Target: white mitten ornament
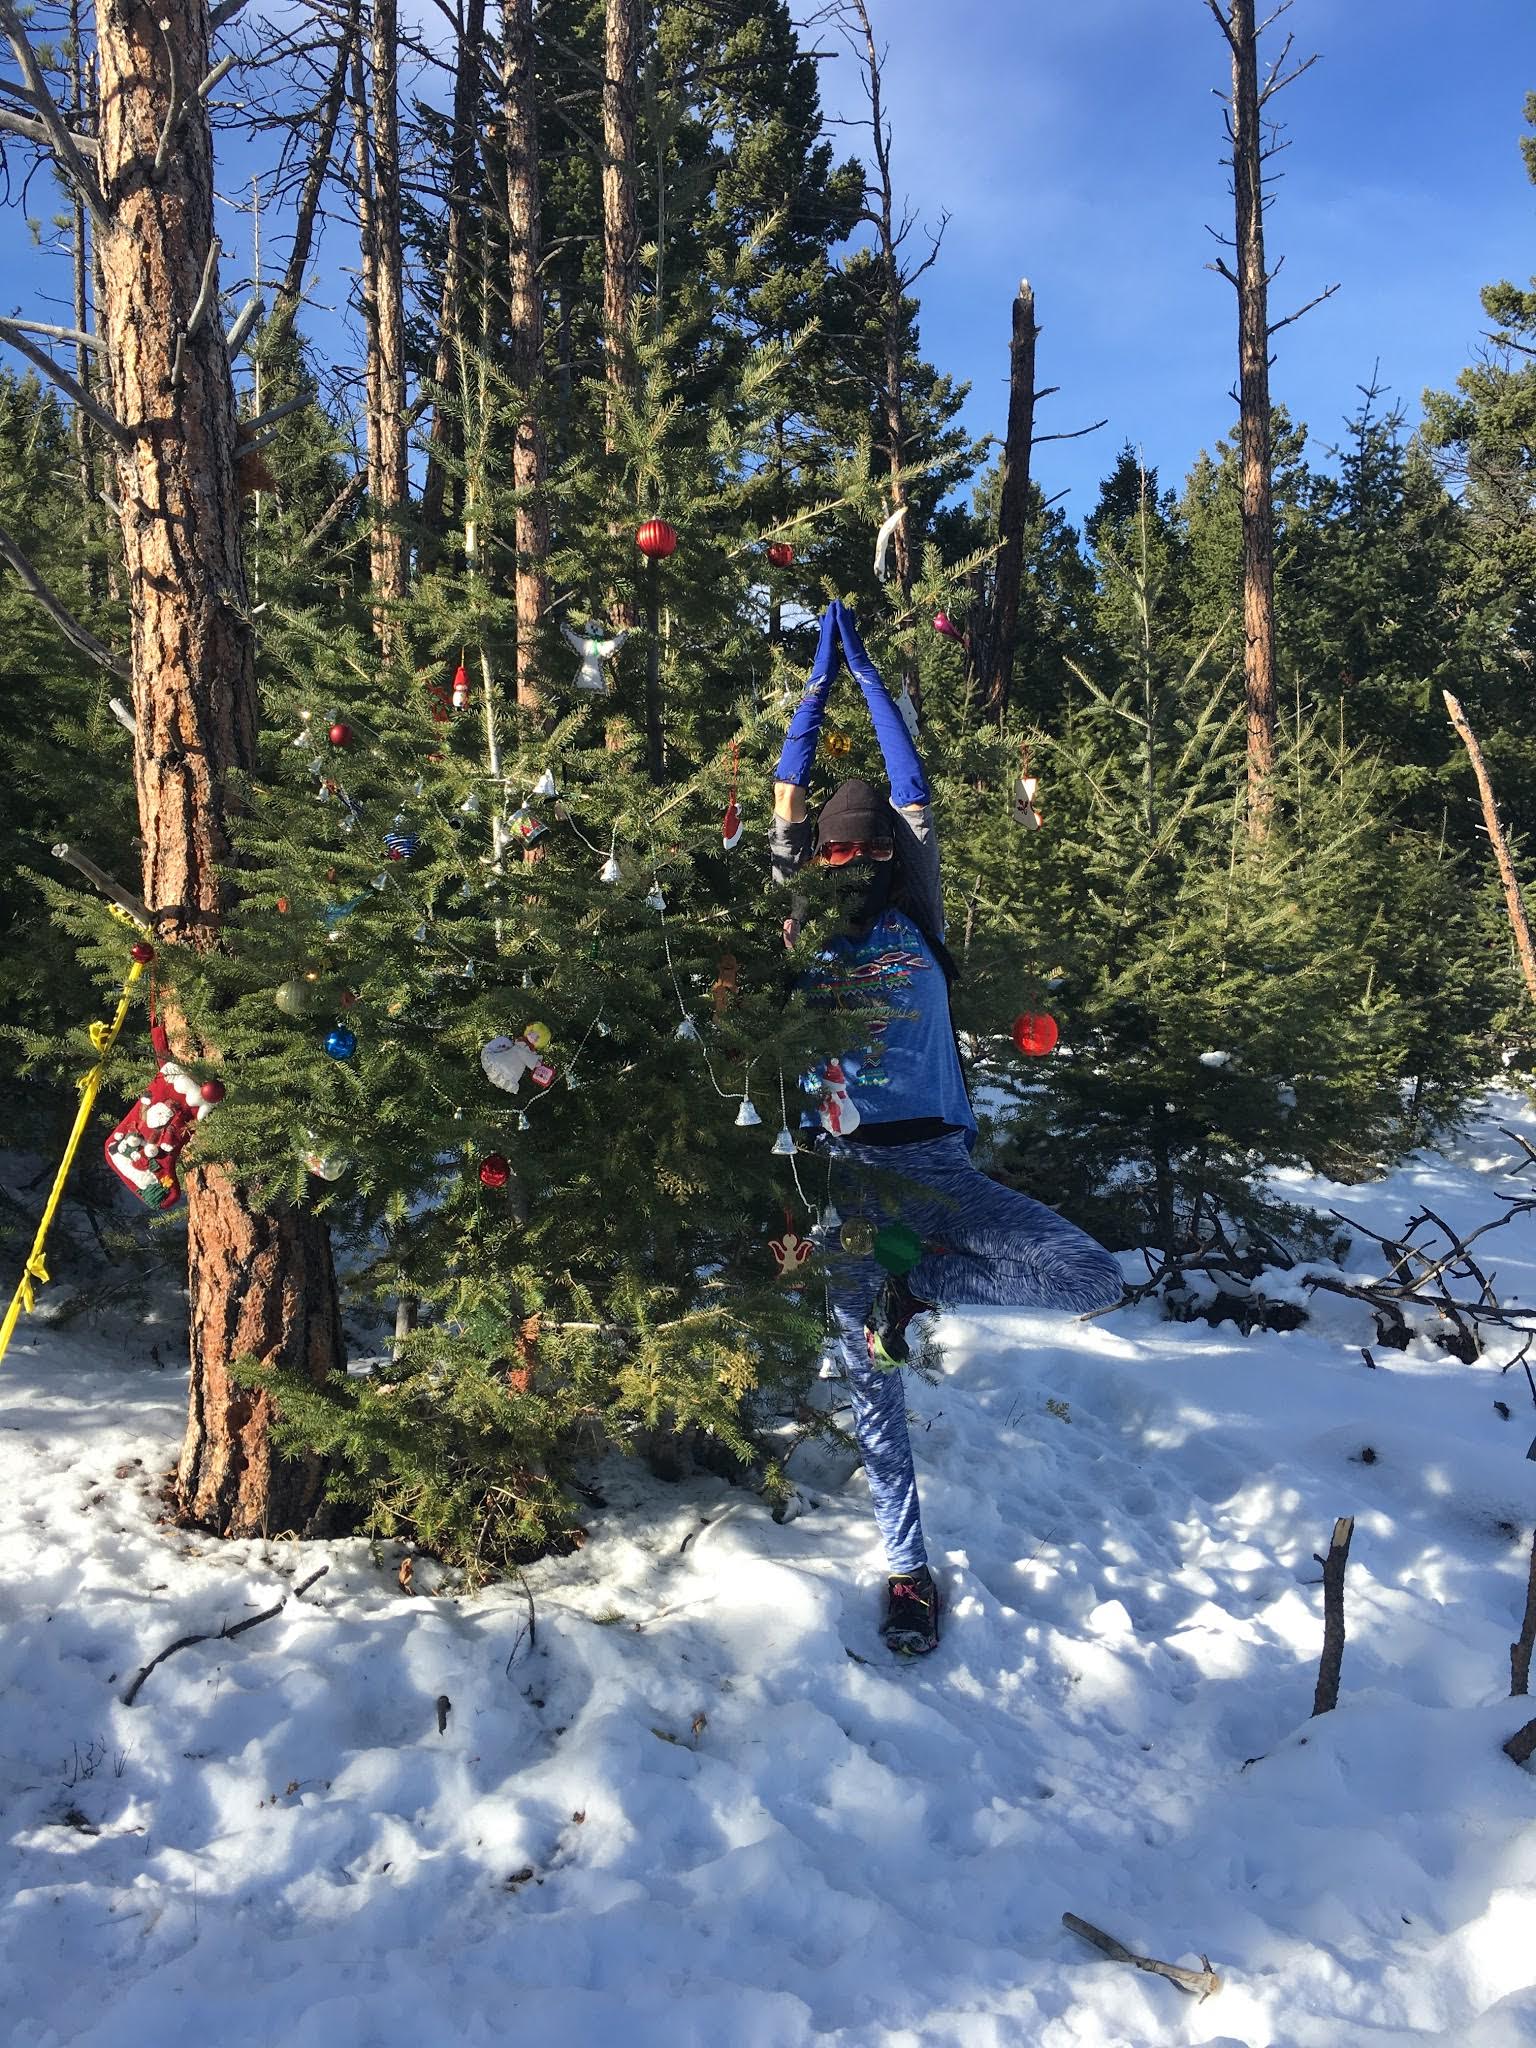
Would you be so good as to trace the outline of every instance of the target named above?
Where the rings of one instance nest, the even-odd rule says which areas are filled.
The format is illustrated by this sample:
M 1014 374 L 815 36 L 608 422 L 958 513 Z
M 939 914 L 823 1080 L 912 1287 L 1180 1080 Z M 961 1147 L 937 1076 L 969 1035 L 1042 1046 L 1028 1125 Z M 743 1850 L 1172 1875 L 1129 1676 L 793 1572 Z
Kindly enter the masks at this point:
M 539 1088 L 548 1087 L 555 1078 L 555 1070 L 543 1056 L 551 1043 L 551 1032 L 543 1023 L 537 1022 L 528 1025 L 520 1038 L 498 1037 L 486 1043 L 481 1052 L 481 1065 L 488 1079 L 499 1088 L 516 1095 L 526 1073 Z

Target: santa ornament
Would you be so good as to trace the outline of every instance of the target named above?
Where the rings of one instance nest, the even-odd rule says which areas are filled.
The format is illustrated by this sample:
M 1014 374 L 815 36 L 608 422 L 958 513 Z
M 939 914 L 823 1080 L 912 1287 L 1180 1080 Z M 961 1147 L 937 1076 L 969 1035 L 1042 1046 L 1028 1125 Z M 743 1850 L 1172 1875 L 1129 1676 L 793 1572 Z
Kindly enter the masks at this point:
M 557 1076 L 544 1056 L 551 1043 L 551 1034 L 547 1026 L 538 1021 L 527 1026 L 520 1038 L 496 1037 L 484 1046 L 480 1055 L 482 1067 L 488 1079 L 499 1088 L 516 1095 L 525 1074 L 540 1088 L 547 1088 Z
M 850 1098 L 848 1091 L 849 1083 L 841 1062 L 834 1059 L 823 1069 L 822 1084 L 823 1099 L 820 1110 L 820 1119 L 824 1128 L 833 1136 L 846 1136 L 859 1126 L 861 1119 L 860 1111 Z
M 181 1199 L 182 1189 L 176 1172 L 179 1156 L 197 1125 L 225 1095 L 223 1084 L 215 1080 L 200 1084 L 173 1059 L 164 1026 L 151 1019 L 151 1040 L 159 1066 L 147 1092 L 140 1096 L 105 1141 L 105 1156 L 110 1169 L 144 1206 L 156 1211 L 170 1210 Z

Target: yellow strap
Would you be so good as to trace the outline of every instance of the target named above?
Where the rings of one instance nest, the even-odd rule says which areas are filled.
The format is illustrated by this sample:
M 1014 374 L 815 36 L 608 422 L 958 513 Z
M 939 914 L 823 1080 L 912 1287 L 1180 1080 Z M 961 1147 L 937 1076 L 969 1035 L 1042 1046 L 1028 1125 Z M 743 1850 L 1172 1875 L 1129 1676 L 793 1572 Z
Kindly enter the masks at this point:
M 81 1100 L 74 1123 L 19 1283 L 0 1326 L 0 1362 L 4 1359 L 21 1313 L 34 1311 L 37 1286 L 48 1284 L 49 1276 L 44 1259 L 45 1243 L 63 1196 L 64 1188 L 89 1122 L 104 1076 L 106 1062 L 120 1034 L 130 1006 L 133 988 L 144 972 L 145 963 L 135 960 L 130 966 L 114 1016 L 109 1023 L 98 1019 L 89 1025 L 89 1038 L 99 1060 L 79 1081 Z

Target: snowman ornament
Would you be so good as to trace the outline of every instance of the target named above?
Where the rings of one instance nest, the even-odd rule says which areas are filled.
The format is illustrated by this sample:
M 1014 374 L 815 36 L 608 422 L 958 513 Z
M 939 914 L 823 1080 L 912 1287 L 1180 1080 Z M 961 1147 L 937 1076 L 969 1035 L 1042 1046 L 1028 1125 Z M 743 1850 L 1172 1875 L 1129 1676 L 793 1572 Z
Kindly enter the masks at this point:
M 221 1082 L 197 1083 L 171 1056 L 168 1038 L 162 1024 L 151 1025 L 151 1039 L 159 1065 L 148 1091 L 140 1096 L 105 1141 L 104 1154 L 111 1170 L 145 1207 L 158 1211 L 169 1210 L 181 1199 L 182 1190 L 177 1174 L 178 1157 L 196 1127 L 225 1096 Z
M 602 664 L 616 653 L 628 635 L 628 628 L 609 634 L 600 620 L 588 619 L 578 630 L 562 622 L 561 632 L 568 645 L 581 659 L 581 667 L 574 681 L 575 689 L 595 694 L 606 694 L 609 686 Z

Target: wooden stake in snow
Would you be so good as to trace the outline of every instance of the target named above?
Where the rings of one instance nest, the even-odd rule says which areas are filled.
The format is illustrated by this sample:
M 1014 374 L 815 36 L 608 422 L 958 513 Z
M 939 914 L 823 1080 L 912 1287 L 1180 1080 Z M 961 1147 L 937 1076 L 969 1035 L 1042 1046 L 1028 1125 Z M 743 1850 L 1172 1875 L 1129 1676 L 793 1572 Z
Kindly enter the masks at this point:
M 1336 1708 L 1338 1700 L 1343 1651 L 1345 1643 L 1344 1596 L 1345 1573 L 1354 1526 L 1352 1515 L 1336 1519 L 1327 1559 L 1323 1561 L 1324 1611 L 1324 1642 L 1313 1706 L 1313 1717 Z
M 1533 1536 L 1524 1615 L 1519 1635 L 1510 1648 L 1511 1682 L 1511 1697 L 1526 1696 L 1529 1691 L 1529 1680 L 1533 1651 L 1536 1647 L 1536 1536 Z
M 1442 692 L 1451 721 L 1466 748 L 1476 777 L 1485 823 L 1494 851 L 1505 895 L 1508 913 L 1528 990 L 1536 1004 L 1536 955 L 1529 920 L 1500 819 L 1482 751 L 1457 699 L 1450 691 Z
M 1202 2002 L 1222 1989 L 1222 1978 L 1211 1966 L 1208 1958 L 1202 1954 L 1203 1970 L 1197 1971 L 1136 1954 L 1110 1935 L 1071 1912 L 1062 1914 L 1063 1924 L 1112 1959 L 1163 1977 L 1187 1992 L 1198 1995 Z

